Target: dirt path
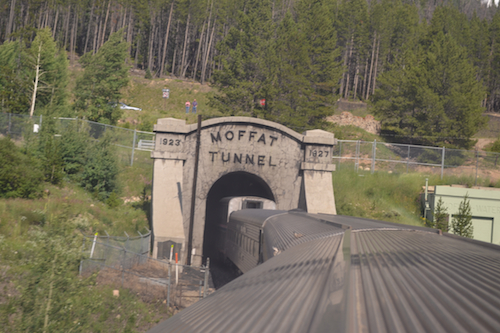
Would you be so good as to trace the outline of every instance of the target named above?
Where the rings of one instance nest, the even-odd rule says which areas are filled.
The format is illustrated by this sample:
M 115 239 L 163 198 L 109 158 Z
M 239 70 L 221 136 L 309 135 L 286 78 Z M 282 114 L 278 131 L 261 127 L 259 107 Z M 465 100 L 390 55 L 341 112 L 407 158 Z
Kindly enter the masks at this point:
M 491 143 L 495 141 L 495 139 L 489 138 L 479 138 L 477 144 L 476 142 L 475 148 L 479 150 L 484 150 L 484 147 Z

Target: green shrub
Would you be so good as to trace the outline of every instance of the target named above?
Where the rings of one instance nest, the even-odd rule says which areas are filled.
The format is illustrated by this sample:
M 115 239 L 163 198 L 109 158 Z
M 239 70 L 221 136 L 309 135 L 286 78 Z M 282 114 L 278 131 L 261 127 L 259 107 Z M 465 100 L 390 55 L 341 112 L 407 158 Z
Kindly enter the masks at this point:
M 119 170 L 116 157 L 112 146 L 111 146 L 109 138 L 105 138 L 100 141 L 93 144 L 87 151 L 87 156 L 80 183 L 82 187 L 95 195 L 95 197 L 104 202 L 117 187 L 117 178 Z
M 120 199 L 116 192 L 112 192 L 109 196 L 106 201 L 106 203 L 110 208 L 114 208 L 118 207 L 123 204 L 123 200 Z
M 463 165 L 466 161 L 466 156 L 464 155 L 464 151 L 460 150 L 450 149 L 445 149 L 445 162 L 444 160 L 446 166 L 453 166 L 455 167 Z M 440 164 L 442 163 L 442 149 L 424 149 L 424 151 L 417 157 L 417 161 L 421 163 Z
M 463 201 L 460 202 L 458 214 L 454 215 L 452 221 L 452 229 L 453 233 L 462 236 L 462 237 L 473 238 L 473 233 L 472 216 L 470 204 L 470 200 L 468 200 L 468 195 L 466 194 Z
M 83 169 L 86 159 L 86 151 L 89 144 L 89 135 L 84 131 L 77 131 L 74 127 L 69 127 L 62 131 L 60 141 L 60 154 L 63 161 L 65 173 L 71 176 L 80 173 Z
M 9 138 L 2 138 L 0 141 L 0 161 L 2 161 L 0 165 L 0 197 L 7 198 L 13 198 L 17 197 L 26 198 L 32 198 L 39 197 L 41 192 L 41 185 L 43 181 L 43 174 L 38 164 L 33 158 L 22 153 Z
M 417 161 L 421 163 L 440 164 L 441 164 L 442 160 L 442 154 L 441 150 L 433 149 L 424 149 L 424 151 L 418 156 Z

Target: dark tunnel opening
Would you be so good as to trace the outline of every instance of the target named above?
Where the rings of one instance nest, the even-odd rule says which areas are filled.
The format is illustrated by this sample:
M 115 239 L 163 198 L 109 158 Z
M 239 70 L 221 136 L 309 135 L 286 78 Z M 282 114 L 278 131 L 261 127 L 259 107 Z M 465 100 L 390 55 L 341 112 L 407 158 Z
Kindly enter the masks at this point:
M 212 262 L 223 258 L 217 250 L 216 243 L 219 237 L 221 220 L 225 218 L 224 211 L 226 208 L 220 202 L 222 198 L 236 196 L 256 196 L 276 201 L 271 189 L 263 179 L 256 175 L 245 172 L 233 172 L 223 176 L 213 184 L 207 196 L 206 207 L 206 213 L 203 248 L 204 262 L 208 256 Z

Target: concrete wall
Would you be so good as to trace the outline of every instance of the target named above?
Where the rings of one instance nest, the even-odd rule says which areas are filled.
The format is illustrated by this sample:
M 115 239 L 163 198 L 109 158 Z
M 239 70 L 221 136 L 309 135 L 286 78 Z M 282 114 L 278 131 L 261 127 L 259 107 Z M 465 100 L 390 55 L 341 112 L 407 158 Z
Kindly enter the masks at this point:
M 313 213 L 336 213 L 333 192 L 331 172 L 335 169 L 331 158 L 335 141 L 333 134 L 319 130 L 308 131 L 302 134 L 297 133 L 281 125 L 259 119 L 243 117 L 228 117 L 208 120 L 202 123 L 196 196 L 194 213 L 193 246 L 197 254 L 194 264 L 200 264 L 203 247 L 207 195 L 214 184 L 225 175 L 244 172 L 262 180 L 270 188 L 278 209 L 289 210 L 300 206 Z M 171 241 L 182 244 L 182 262 L 186 257 L 186 245 L 188 240 L 195 158 L 196 136 L 196 124 L 186 125 L 184 121 L 170 118 L 160 119 L 155 127 L 156 137 L 155 151 L 151 153 L 154 160 L 153 193 L 152 197 L 153 211 L 154 257 L 158 256 L 158 242 Z
M 453 215 L 458 213 L 460 203 L 464 200 L 465 195 L 468 195 L 471 209 L 473 226 L 473 239 L 500 244 L 500 189 L 492 188 L 466 188 L 462 186 L 435 186 L 434 194 L 431 194 L 430 207 L 432 212 L 441 197 L 449 216 L 449 227 L 451 230 L 451 223 Z

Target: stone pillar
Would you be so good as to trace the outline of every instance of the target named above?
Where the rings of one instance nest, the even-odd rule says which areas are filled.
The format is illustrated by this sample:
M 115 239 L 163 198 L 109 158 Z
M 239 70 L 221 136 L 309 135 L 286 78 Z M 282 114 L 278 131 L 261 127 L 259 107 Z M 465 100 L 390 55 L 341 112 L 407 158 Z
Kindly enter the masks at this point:
M 154 234 L 153 257 L 161 259 L 169 257 L 170 249 L 171 245 L 174 245 L 174 252 L 178 252 L 179 258 L 184 251 L 186 237 L 183 222 L 183 204 L 182 200 L 183 168 L 188 155 L 184 152 L 185 146 L 185 121 L 169 118 L 165 119 L 159 119 L 155 129 L 156 134 L 155 151 L 152 152 L 151 156 L 154 160 L 152 196 L 152 225 Z
M 332 180 L 332 173 L 335 169 L 332 159 L 333 147 L 335 143 L 335 139 L 333 134 L 322 130 L 311 130 L 305 132 L 303 141 L 304 145 L 304 160 L 301 164 L 301 169 L 303 173 L 303 195 L 308 213 L 317 213 L 336 214 L 336 210 Z

